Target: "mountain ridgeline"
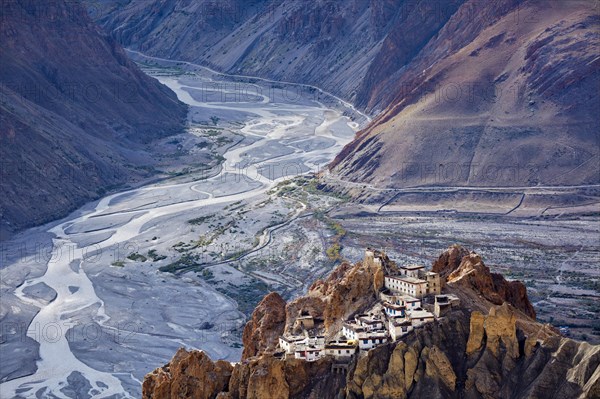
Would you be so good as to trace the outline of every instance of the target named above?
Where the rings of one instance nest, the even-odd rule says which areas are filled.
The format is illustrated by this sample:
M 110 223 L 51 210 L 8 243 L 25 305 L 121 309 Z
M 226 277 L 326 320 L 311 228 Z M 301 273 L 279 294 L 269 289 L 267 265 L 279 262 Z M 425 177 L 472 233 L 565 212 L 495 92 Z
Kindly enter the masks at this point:
M 385 188 L 431 185 L 519 186 L 593 184 L 600 182 L 600 125 L 597 116 L 600 106 L 600 61 L 598 57 L 600 17 L 595 3 L 587 1 L 485 0 L 413 1 L 372 0 L 328 1 L 184 1 L 134 0 L 127 3 L 108 2 L 95 17 L 122 45 L 156 56 L 197 62 L 225 72 L 317 85 L 356 104 L 376 117 L 338 156 L 330 167 L 338 178 Z M 353 197 L 369 198 L 373 192 L 348 190 Z M 151 10 L 150 18 L 143 10 Z
M 97 197 L 111 187 L 148 176 L 148 167 L 153 161 L 145 147 L 151 140 L 180 132 L 184 127 L 187 109 L 168 88 L 146 75 L 128 58 L 119 44 L 105 34 L 88 16 L 85 9 L 77 2 L 60 1 L 48 3 L 29 1 L 2 2 L 0 33 L 0 155 L 2 159 L 0 210 L 2 232 L 7 234 L 64 216 L 70 211 Z

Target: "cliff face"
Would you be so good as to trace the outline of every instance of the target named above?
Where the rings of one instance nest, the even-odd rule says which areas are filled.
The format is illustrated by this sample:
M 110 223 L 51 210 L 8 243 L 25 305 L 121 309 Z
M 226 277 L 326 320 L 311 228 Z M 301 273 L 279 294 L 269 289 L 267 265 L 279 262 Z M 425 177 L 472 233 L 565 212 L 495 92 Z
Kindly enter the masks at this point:
M 359 360 L 353 372 L 349 374 L 345 397 L 352 398 L 487 398 L 594 398 L 600 388 L 600 347 L 563 338 L 555 334 L 534 334 L 526 338 L 516 324 L 517 316 L 508 304 L 493 306 L 486 317 L 477 311 L 470 314 L 463 310 L 451 313 L 443 320 L 416 330 L 401 342 L 376 348 Z M 540 332 L 545 329 L 540 325 Z
M 198 395 L 193 398 L 368 398 L 379 399 L 422 398 L 591 398 L 600 395 L 600 347 L 563 338 L 551 327 L 538 323 L 506 301 L 497 306 L 484 296 L 477 285 L 465 284 L 458 279 L 448 282 L 446 289 L 461 297 L 461 306 L 454 309 L 444 317 L 414 330 L 399 341 L 379 346 L 360 356 L 349 365 L 347 373 L 333 372 L 331 358 L 323 358 L 315 362 L 306 362 L 299 359 L 282 360 L 269 353 L 262 353 L 245 359 L 231 368 L 223 367 L 217 377 L 200 393 L 196 386 L 207 373 L 217 372 L 217 363 L 207 362 L 203 353 L 179 351 L 171 363 L 147 375 L 144 384 L 144 398 L 173 398 L 187 396 L 189 380 Z M 334 314 L 350 312 L 350 298 L 359 294 L 370 297 L 378 270 L 369 261 L 354 266 L 342 265 L 325 280 L 316 282 L 307 295 L 287 305 L 286 329 L 293 325 L 294 318 L 303 303 L 308 304 L 306 311 L 315 308 L 314 300 L 318 298 L 327 306 L 345 310 Z M 454 273 L 475 254 L 454 246 L 440 256 L 440 263 L 454 265 L 448 272 Z M 193 379 L 188 373 L 180 374 L 176 365 L 181 354 L 198 358 L 203 367 L 193 368 Z M 263 317 L 264 309 L 259 309 L 248 324 L 254 328 Z M 476 268 L 469 272 L 474 279 L 477 274 L 489 275 L 489 270 Z M 215 390 L 224 379 L 229 379 L 222 391 Z M 265 331 L 253 331 L 254 336 L 268 336 Z M 332 285 L 344 283 L 346 287 L 337 291 Z M 369 282 L 358 285 L 358 275 Z M 334 293 L 343 291 L 346 296 L 337 297 Z M 276 322 L 275 331 L 282 328 Z M 348 284 L 353 279 L 357 284 Z M 170 389 L 155 389 L 162 386 Z
M 286 320 L 286 304 L 279 294 L 272 292 L 263 298 L 254 311 L 251 318 L 246 325 L 243 332 L 243 339 L 244 349 L 242 355 L 242 360 L 244 360 L 262 353 L 274 350 L 278 344 L 278 338 L 283 334 Z
M 389 72 L 378 84 L 372 85 L 368 108 L 383 109 L 376 119 L 342 150 L 331 165 L 331 170 L 343 179 L 385 187 L 396 188 L 427 185 L 458 186 L 489 186 L 566 185 L 598 183 L 600 127 L 597 111 L 600 106 L 600 63 L 596 50 L 600 42 L 600 18 L 593 4 L 585 1 L 549 2 L 503 0 L 487 2 L 472 0 L 463 3 L 445 24 L 420 50 L 403 69 Z M 400 36 L 389 35 L 383 43 L 382 56 L 393 51 Z M 371 192 L 355 193 L 350 190 L 349 194 L 367 199 Z M 374 61 L 372 68 L 386 63 Z
M 326 335 L 339 330 L 343 321 L 353 314 L 367 308 L 377 300 L 377 292 L 383 285 L 384 276 L 382 267 L 370 262 L 359 262 L 353 266 L 347 263 L 340 264 L 325 280 L 317 280 L 309 289 L 306 295 L 292 301 L 286 307 L 286 332 L 298 332 L 294 325 L 295 320 L 302 315 L 308 314 L 318 321 L 322 321 Z
M 178 101 L 174 93 L 154 79 L 147 76 L 128 60 L 120 45 L 102 33 L 78 2 L 61 1 L 48 4 L 30 1 L 3 1 L 0 19 L 0 154 L 2 160 L 0 210 L 2 223 L 0 230 L 10 232 L 57 218 L 85 202 L 97 197 L 106 188 L 144 175 L 139 166 L 152 164 L 150 155 L 139 150 L 150 140 L 182 131 L 187 108 Z
M 198 351 L 188 352 L 182 348 L 175 355 L 170 363 L 161 368 L 157 369 L 146 377 L 143 384 L 143 398 L 174 398 L 178 397 L 199 398 L 213 398 L 221 391 L 226 390 L 234 367 L 229 362 L 221 361 L 213 362 L 204 352 Z

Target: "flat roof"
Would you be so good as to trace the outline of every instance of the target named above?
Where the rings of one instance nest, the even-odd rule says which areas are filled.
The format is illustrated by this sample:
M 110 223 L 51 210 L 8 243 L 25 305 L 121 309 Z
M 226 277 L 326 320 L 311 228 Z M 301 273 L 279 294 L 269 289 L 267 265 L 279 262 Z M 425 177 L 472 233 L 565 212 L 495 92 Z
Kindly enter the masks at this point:
M 426 267 L 423 265 L 411 264 L 409 265 L 405 265 L 400 267 L 401 269 L 412 270 L 422 269 Z
M 287 342 L 292 342 L 301 341 L 305 339 L 307 337 L 301 336 L 280 336 L 280 340 L 281 339 Z
M 402 305 L 398 305 L 387 302 L 385 302 L 384 305 L 384 307 L 388 308 L 397 309 L 405 309 L 406 307 Z
M 387 331 L 385 330 L 373 330 L 371 331 L 365 332 L 365 334 L 367 338 L 372 337 L 380 337 L 387 336 Z M 363 339 L 362 337 L 361 339 Z
M 325 348 L 328 349 L 352 349 L 356 347 L 356 344 L 335 343 L 334 343 L 330 344 L 325 345 Z
M 370 316 L 363 316 L 359 317 L 359 320 L 365 323 L 370 324 L 378 322 L 382 321 L 381 320 L 380 318 L 373 315 L 368 315 Z
M 365 331 L 365 328 L 356 324 L 352 323 L 344 323 L 343 326 L 356 332 L 360 332 Z
M 434 316 L 433 314 L 428 311 L 424 310 L 418 310 L 410 312 L 410 318 L 433 318 Z
M 411 324 L 410 320 L 402 318 L 396 318 L 391 320 L 394 326 L 398 326 L 411 325 Z
M 404 301 L 405 302 L 420 302 L 421 300 L 419 299 L 406 294 L 401 294 L 403 295 L 396 295 L 392 296 L 395 297 Z

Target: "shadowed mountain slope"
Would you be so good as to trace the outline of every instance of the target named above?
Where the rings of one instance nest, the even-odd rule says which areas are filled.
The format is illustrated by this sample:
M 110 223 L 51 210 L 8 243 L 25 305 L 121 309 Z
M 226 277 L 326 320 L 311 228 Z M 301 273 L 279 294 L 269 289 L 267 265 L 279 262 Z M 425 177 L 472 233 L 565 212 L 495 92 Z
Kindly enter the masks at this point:
M 434 2 L 419 0 L 404 1 L 392 0 L 353 0 L 341 2 L 326 0 L 304 1 L 267 1 L 225 0 L 221 1 L 151 0 L 135 0 L 127 3 L 108 1 L 93 12 L 95 18 L 124 46 L 150 55 L 197 62 L 228 73 L 259 76 L 281 81 L 289 81 L 315 85 L 364 107 L 371 103 L 371 92 L 392 72 L 396 72 L 409 62 L 446 22 L 464 0 L 447 1 L 442 8 Z M 390 35 L 402 38 L 395 41 Z
M 143 145 L 156 138 L 180 132 L 184 126 L 186 108 L 168 88 L 141 72 L 137 66 L 128 60 L 122 48 L 113 39 L 106 37 L 77 2 L 58 1 L 48 5 L 37 2 L 2 2 L 0 37 L 0 122 L 0 154 L 2 159 L 0 208 L 3 232 L 10 232 L 57 218 L 101 194 L 108 188 L 146 175 L 142 166 L 153 163 L 150 154 L 142 150 Z

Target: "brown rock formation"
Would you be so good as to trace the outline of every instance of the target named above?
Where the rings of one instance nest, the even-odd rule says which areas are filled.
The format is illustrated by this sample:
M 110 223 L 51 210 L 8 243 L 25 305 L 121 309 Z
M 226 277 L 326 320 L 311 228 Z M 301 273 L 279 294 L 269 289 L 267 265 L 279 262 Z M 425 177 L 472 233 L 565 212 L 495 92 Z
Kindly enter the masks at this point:
M 428 325 L 421 329 L 417 329 L 407 339 L 396 343 L 378 347 L 368 352 L 366 356 L 358 360 L 356 367 L 348 376 L 346 391 L 346 398 L 392 398 L 397 399 L 411 397 L 444 398 L 452 396 L 456 389 L 458 374 L 462 366 L 462 358 L 468 333 L 465 327 L 466 315 L 457 311 L 452 319 L 448 318 L 438 325 Z
M 475 311 L 471 313 L 470 333 L 466 351 L 468 355 L 474 354 L 485 345 L 495 356 L 498 356 L 501 344 L 510 357 L 517 358 L 519 355 L 519 344 L 516 334 L 516 316 L 506 303 L 501 306 L 491 308 L 488 316 L 484 316 L 479 312 Z
M 383 279 L 382 266 L 369 262 L 359 262 L 353 266 L 347 263 L 340 264 L 325 280 L 317 280 L 309 289 L 308 294 L 289 303 L 286 308 L 287 319 L 285 331 L 292 332 L 295 319 L 302 314 L 308 314 L 317 320 L 322 320 L 326 334 L 337 331 L 341 326 L 342 321 L 355 313 L 365 309 L 377 299 L 375 288 L 383 285 Z
M 506 301 L 522 311 L 535 320 L 536 315 L 535 310 L 529 301 L 524 284 L 519 281 L 507 281 L 501 274 L 491 273 L 489 268 L 484 264 L 481 258 L 478 254 L 471 252 L 460 246 L 454 245 L 446 250 L 433 264 L 433 271 L 437 272 L 446 277 L 448 284 L 467 286 L 474 289 L 488 300 L 494 304 L 500 305 Z
M 226 390 L 233 368 L 229 362 L 221 361 L 213 362 L 203 351 L 193 351 L 189 352 L 182 348 L 175 355 L 170 363 L 147 374 L 143 384 L 143 399 L 158 398 L 184 398 L 205 399 L 214 398 L 220 392 Z
M 253 313 L 251 318 L 245 326 L 242 337 L 244 346 L 242 357 L 243 360 L 267 351 L 271 351 L 277 347 L 279 336 L 282 334 L 285 326 L 286 316 L 285 308 L 286 304 L 285 300 L 276 292 L 271 292 L 259 303 Z
M 470 251 L 463 247 L 455 244 L 442 253 L 437 260 L 433 262 L 432 267 L 432 271 L 438 273 L 442 276 L 446 278 L 450 275 L 451 272 L 457 269 L 460 265 L 464 257 L 469 255 Z
M 314 362 L 306 362 L 299 359 L 280 360 L 270 355 L 263 355 L 238 364 L 234 368 L 229 384 L 227 396 L 222 396 L 223 398 L 240 399 L 311 398 L 322 398 L 333 397 L 344 386 L 344 375 L 331 375 L 331 359 L 324 358 Z

